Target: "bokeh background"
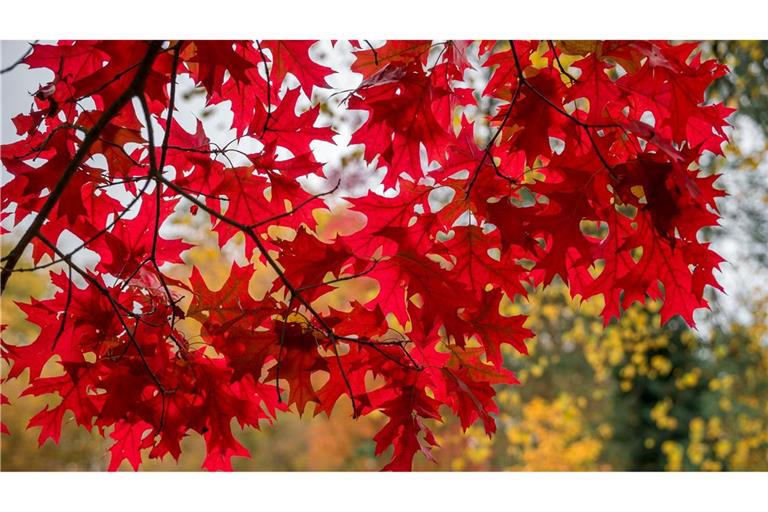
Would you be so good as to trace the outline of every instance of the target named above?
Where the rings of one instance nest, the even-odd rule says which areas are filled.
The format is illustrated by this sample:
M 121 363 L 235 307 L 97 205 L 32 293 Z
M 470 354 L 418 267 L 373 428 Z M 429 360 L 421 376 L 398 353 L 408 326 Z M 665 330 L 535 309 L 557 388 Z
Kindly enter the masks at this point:
M 415 467 L 421 470 L 768 470 L 768 41 L 709 41 L 701 44 L 702 52 L 730 65 L 732 72 L 711 86 L 709 97 L 740 109 L 733 119 L 732 141 L 726 149 L 726 158 L 710 158 L 702 163 L 702 172 L 723 174 L 718 183 L 731 195 L 721 202 L 722 226 L 704 234 L 727 260 L 719 277 L 726 294 L 710 292 L 711 310 L 696 313 L 697 329 L 690 329 L 678 318 L 661 327 L 656 304 L 632 307 L 621 319 L 605 327 L 598 313 L 602 306 L 599 298 L 585 302 L 572 300 L 562 285 L 536 291 L 527 302 L 505 304 L 509 311 L 527 311 L 530 315 L 528 326 L 537 334 L 528 357 L 506 353 L 507 366 L 514 369 L 522 384 L 499 388 L 498 432 L 492 440 L 474 426 L 465 433 L 447 411 L 445 423 L 433 425 L 440 447 L 434 451 L 436 464 L 417 457 Z M 235 470 L 378 470 L 386 459 L 375 457 L 372 438 L 384 419 L 373 416 L 352 420 L 349 403 L 339 403 L 332 418 L 281 414 L 273 425 L 237 433 L 253 457 L 233 459 Z M 44 397 L 19 397 L 24 379 L 1 386 L 13 404 L 2 406 L 2 420 L 13 434 L 1 436 L 0 466 L 1 470 L 106 470 L 110 442 L 66 420 L 60 443 L 37 446 L 37 429 L 26 430 L 27 421 L 51 399 Z M 52 294 L 51 282 L 45 273 L 15 275 L 2 299 L 3 339 L 21 345 L 37 334 L 27 322 L 15 302 Z M 179 217 L 174 222 L 200 245 L 186 254 L 187 263 L 200 267 L 211 286 L 224 284 L 233 255 L 221 252 L 195 219 Z M 28 108 L 24 95 L 46 79 L 28 73 L 23 65 L 2 77 L 2 141 L 14 138 L 10 117 Z M 143 470 L 198 470 L 205 454 L 202 438 L 186 439 L 180 460 L 148 461 Z M 357 150 L 351 149 L 334 156 L 326 173 L 365 173 Z M 27 48 L 24 42 L 2 42 L 2 68 L 14 62 Z M 217 115 L 195 105 L 201 119 L 215 120 Z M 329 103 L 328 116 L 334 116 L 334 106 Z M 324 220 L 332 230 L 333 216 Z M 2 240 L 3 252 L 12 241 Z

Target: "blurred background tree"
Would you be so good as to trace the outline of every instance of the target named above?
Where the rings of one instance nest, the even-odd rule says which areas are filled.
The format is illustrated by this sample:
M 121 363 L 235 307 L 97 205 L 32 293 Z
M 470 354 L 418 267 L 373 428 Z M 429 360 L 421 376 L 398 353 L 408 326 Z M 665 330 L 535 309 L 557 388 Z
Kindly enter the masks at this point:
M 506 353 L 507 363 L 521 379 L 521 385 L 499 390 L 498 434 L 491 440 L 476 426 L 463 433 L 455 419 L 434 427 L 441 447 L 436 451 L 437 465 L 417 458 L 416 468 L 426 470 L 768 470 L 768 119 L 768 43 L 757 41 L 703 42 L 702 50 L 728 64 L 733 72 L 712 85 L 709 96 L 739 109 L 726 159 L 713 157 L 703 164 L 703 172 L 722 172 L 721 184 L 732 197 L 722 203 L 723 227 L 706 234 L 731 263 L 722 276 L 730 296 L 713 294 L 712 310 L 697 317 L 699 332 L 675 320 L 661 328 L 657 305 L 631 307 L 621 319 L 605 327 L 597 313 L 603 308 L 599 298 L 584 302 L 571 298 L 563 286 L 536 291 L 526 303 L 503 305 L 510 314 L 522 308 L 530 312 L 529 326 L 537 335 L 526 358 Z M 233 460 L 235 470 L 374 470 L 380 467 L 370 438 L 380 422 L 375 416 L 356 420 L 340 411 L 333 418 L 281 415 L 277 427 L 265 424 L 260 432 L 246 431 L 239 436 L 254 458 Z M 2 386 L 14 405 L 3 407 L 3 419 L 14 435 L 0 438 L 2 470 L 105 470 L 106 466 L 109 443 L 67 421 L 58 447 L 49 441 L 38 449 L 36 429 L 25 430 L 29 418 L 45 404 L 41 397 L 18 397 L 21 385 L 13 383 Z M 15 302 L 50 294 L 50 282 L 44 274 L 29 274 L 14 281 L 2 298 L 3 338 L 21 344 L 34 334 Z M 188 253 L 188 262 L 201 268 L 209 284 L 224 283 L 232 260 L 239 258 L 236 243 L 225 256 L 205 244 L 210 228 L 194 216 L 179 216 L 176 223 L 202 244 Z M 204 455 L 202 440 L 187 439 L 180 461 L 148 461 L 144 470 L 198 470 Z M 332 237 L 334 218 L 326 223 Z M 185 329 L 200 329 L 191 320 Z M 178 269 L 182 278 L 188 270 Z

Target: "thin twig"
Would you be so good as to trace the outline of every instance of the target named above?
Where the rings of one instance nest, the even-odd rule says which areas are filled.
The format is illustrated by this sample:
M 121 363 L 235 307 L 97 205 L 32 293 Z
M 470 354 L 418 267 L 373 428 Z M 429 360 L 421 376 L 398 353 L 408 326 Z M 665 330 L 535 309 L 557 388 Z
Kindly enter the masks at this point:
M 517 84 L 514 91 L 513 96 L 503 118 L 501 123 L 488 143 L 478 164 L 467 186 L 465 197 L 469 197 L 472 188 L 482 167 L 487 159 L 490 157 L 490 153 L 496 141 L 509 119 L 514 106 L 519 97 L 520 90 L 523 82 L 518 78 Z M 503 177 L 493 161 L 491 156 L 491 162 L 492 162 L 497 175 Z
M 256 41 L 257 47 L 260 54 L 261 59 L 265 69 L 265 75 L 267 90 L 267 113 L 261 133 L 262 138 L 268 129 L 268 124 L 271 118 L 272 114 L 271 85 L 270 74 L 270 70 L 263 50 L 259 41 Z M 273 58 L 277 58 L 274 55 Z
M 575 84 L 578 80 L 571 75 L 564 67 L 561 62 L 554 43 L 551 39 L 547 41 L 550 50 L 553 54 L 555 60 L 561 73 L 565 75 L 569 79 L 571 84 Z
M 281 214 L 276 215 L 260 221 L 256 223 L 249 225 L 250 228 L 254 228 L 262 226 L 268 223 L 270 223 L 291 215 L 295 213 L 314 200 L 334 193 L 338 188 L 342 180 L 338 180 L 336 185 L 331 189 L 327 191 L 313 195 L 302 202 L 292 209 Z
M 18 59 L 13 63 L 0 71 L 0 74 L 4 74 L 13 70 L 19 65 L 30 55 L 33 50 L 35 44 L 37 44 L 39 40 L 36 40 L 32 43 L 31 43 L 25 53 Z
M 609 174 L 614 180 L 617 179 L 613 167 L 608 164 L 601 152 L 591 132 L 591 129 L 608 128 L 622 128 L 616 124 L 590 124 L 583 121 L 568 113 L 561 107 L 557 105 L 550 99 L 527 81 L 524 76 L 522 67 L 512 40 L 510 43 L 515 65 L 518 75 L 518 80 L 541 99 L 549 106 L 562 115 L 566 117 L 585 130 L 587 136 L 598 158 L 603 166 L 608 170 Z
M 52 344 L 51 351 L 55 351 L 55 349 L 59 339 L 63 333 L 65 328 L 68 314 L 71 303 L 72 295 L 72 266 L 69 266 L 68 271 L 68 278 L 67 295 L 64 309 L 62 313 L 62 319 L 58 330 L 55 336 Z
M 373 271 L 379 261 L 375 259 L 370 267 L 363 271 L 352 275 L 341 277 L 327 281 L 315 284 L 303 286 L 297 289 L 297 292 L 305 291 L 307 290 L 316 288 L 321 286 L 335 284 L 341 282 L 358 278 L 363 276 Z
M 103 285 L 97 281 L 94 277 L 74 263 L 51 242 L 41 234 L 37 232 L 36 237 L 61 257 L 90 284 L 94 286 L 109 302 L 123 328 L 128 335 L 142 362 L 156 386 L 161 393 L 166 393 L 166 390 L 150 366 L 142 350 L 140 345 L 125 322 L 125 320 L 120 312 L 121 306 Z
M 374 63 L 377 67 L 379 64 L 377 51 L 376 50 L 368 40 L 363 40 L 368 47 L 372 51 L 374 59 Z

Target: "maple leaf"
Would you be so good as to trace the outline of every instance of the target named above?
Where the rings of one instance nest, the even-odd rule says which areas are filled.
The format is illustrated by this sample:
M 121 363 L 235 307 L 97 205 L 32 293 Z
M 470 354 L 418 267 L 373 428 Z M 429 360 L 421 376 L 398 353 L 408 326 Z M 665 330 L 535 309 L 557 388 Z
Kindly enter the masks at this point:
M 232 80 L 242 83 L 248 83 L 250 79 L 247 72 L 250 68 L 255 67 L 256 63 L 245 58 L 235 49 L 239 46 L 248 46 L 252 43 L 224 41 L 196 41 L 186 47 L 185 51 L 191 54 L 185 60 L 190 66 L 194 77 L 203 84 L 209 95 L 223 86 L 225 72 L 229 72 Z
M 468 311 L 466 315 L 476 330 L 481 342 L 490 361 L 499 368 L 502 364 L 501 349 L 501 344 L 511 344 L 519 352 L 525 354 L 529 353 L 525 344 L 525 339 L 533 337 L 534 333 L 523 326 L 525 319 L 522 315 L 512 316 L 499 316 L 499 307 L 502 296 L 501 290 L 497 288 L 489 292 L 484 292 L 482 301 L 477 310 Z
M 373 75 L 378 71 L 392 62 L 421 62 L 426 57 L 431 45 L 431 41 L 421 40 L 414 40 L 410 41 L 387 41 L 383 47 L 373 49 L 369 43 L 365 42 L 359 46 L 361 49 L 354 52 L 355 60 L 351 68 L 354 72 L 359 73 L 366 77 Z
M 134 470 L 138 470 L 141 460 L 141 450 L 145 433 L 153 427 L 149 424 L 144 422 L 135 423 L 123 422 L 118 422 L 110 436 L 114 440 L 114 444 L 110 448 L 111 457 L 108 470 L 113 471 L 117 470 L 123 460 L 128 460 Z
M 490 435 L 495 432 L 496 428 L 494 421 L 490 414 L 499 410 L 492 400 L 496 393 L 491 386 L 495 384 L 514 384 L 519 382 L 510 371 L 482 362 L 478 357 L 484 353 L 484 349 L 451 347 L 451 357 L 447 365 L 442 369 L 446 377 L 445 381 L 448 401 L 459 418 L 463 429 L 466 430 L 476 419 L 481 418 L 486 432 Z
M 328 87 L 325 78 L 329 73 L 330 69 L 319 64 L 310 58 L 309 49 L 317 42 L 304 40 L 293 40 L 289 41 L 262 41 L 261 45 L 271 51 L 273 64 L 269 72 L 275 75 L 274 82 L 279 86 L 289 72 L 297 78 L 307 94 L 311 96 L 313 86 Z
M 295 403 L 299 414 L 303 414 L 307 402 L 314 402 L 319 403 L 319 399 L 312 384 L 311 376 L 314 372 L 327 370 L 328 364 L 325 358 L 319 354 L 318 339 L 299 324 L 276 321 L 274 331 L 279 338 L 282 349 L 278 355 L 278 364 L 270 369 L 268 379 L 285 379 L 289 386 L 289 393 L 288 403 Z
M 449 93 L 448 89 L 432 86 L 431 78 L 423 73 L 420 64 L 412 63 L 407 66 L 393 63 L 396 79 L 390 79 L 388 74 L 381 79 L 363 83 L 349 102 L 351 107 L 369 111 L 369 118 L 355 133 L 350 142 L 354 144 L 365 143 L 365 157 L 372 160 L 379 154 L 388 168 L 384 181 L 385 188 L 394 188 L 401 173 L 405 172 L 416 180 L 423 174 L 420 156 L 420 150 L 422 143 L 427 148 L 427 159 L 442 159 L 441 150 L 452 142 L 446 120 L 451 114 L 438 106 L 439 100 Z
M 394 445 L 392 460 L 382 469 L 397 471 L 410 470 L 413 456 L 420 451 L 428 455 L 431 445 L 436 447 L 437 443 L 433 435 L 420 418 L 428 418 L 439 419 L 439 414 L 437 410 L 438 402 L 413 385 L 399 390 L 394 397 L 381 404 L 381 409 L 389 418 L 389 422 L 375 435 L 376 448 L 375 453 L 380 454 L 388 445 Z

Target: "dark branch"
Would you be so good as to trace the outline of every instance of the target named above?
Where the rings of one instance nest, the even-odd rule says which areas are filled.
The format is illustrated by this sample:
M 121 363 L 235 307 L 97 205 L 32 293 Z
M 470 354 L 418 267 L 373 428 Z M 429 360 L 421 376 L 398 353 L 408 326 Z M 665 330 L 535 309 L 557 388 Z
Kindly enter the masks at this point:
M 5 289 L 8 280 L 26 247 L 37 234 L 48 216 L 57 204 L 68 184 L 79 167 L 86 157 L 93 144 L 98 140 L 101 133 L 108 124 L 133 97 L 142 91 L 144 83 L 161 45 L 161 41 L 154 41 L 150 45 L 129 87 L 106 109 L 86 135 L 73 158 L 29 227 L 16 245 L 7 256 L 7 262 L 0 274 L 0 292 Z
M 583 121 L 568 113 L 561 107 L 557 105 L 549 98 L 532 85 L 525 79 L 522 68 L 513 41 L 509 41 L 510 44 L 519 81 L 546 103 L 547 105 L 579 126 L 584 130 L 598 158 L 603 166 L 608 170 L 609 174 L 613 179 L 617 178 L 612 167 L 607 162 L 599 149 L 590 129 L 609 128 L 622 128 L 616 124 L 590 124 Z
M 0 74 L 4 74 L 13 70 L 25 60 L 31 53 L 33 49 L 35 44 L 37 44 L 38 40 L 36 40 L 28 46 L 29 47 L 24 54 L 13 63 L 0 71 Z
M 565 75 L 570 81 L 572 85 L 576 83 L 577 79 L 572 76 L 564 67 L 561 62 L 557 51 L 554 43 L 551 39 L 547 41 L 550 51 L 551 51 L 561 73 Z

